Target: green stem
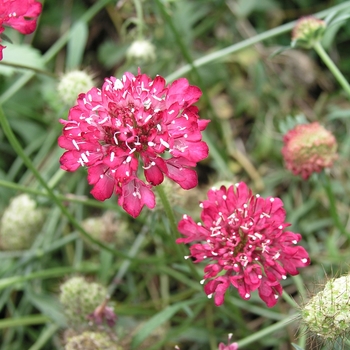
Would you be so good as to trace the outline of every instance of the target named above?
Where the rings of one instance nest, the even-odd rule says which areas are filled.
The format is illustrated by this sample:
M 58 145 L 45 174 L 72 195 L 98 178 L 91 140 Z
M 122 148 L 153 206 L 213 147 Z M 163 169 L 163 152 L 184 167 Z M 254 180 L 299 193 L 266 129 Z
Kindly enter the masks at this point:
M 90 265 L 85 265 L 78 267 L 61 267 L 44 270 L 39 271 L 28 274 L 29 275 L 16 276 L 0 279 L 0 290 L 7 288 L 16 284 L 35 279 L 42 279 L 59 277 L 64 276 L 68 274 L 77 272 L 82 273 L 89 273 L 98 271 L 100 265 L 94 264 L 88 264 Z
M 142 4 L 141 4 L 140 0 L 133 0 L 136 11 L 137 17 L 137 36 L 139 40 L 142 40 L 143 38 L 143 29 L 144 25 L 143 14 Z
M 338 210 L 336 204 L 336 198 L 333 191 L 331 182 L 329 177 L 324 171 L 321 175 L 322 182 L 325 190 L 328 197 L 330 209 L 330 211 L 333 221 L 334 225 L 338 228 L 342 235 L 346 236 L 350 241 L 350 233 L 346 231 L 345 227 L 342 223 L 338 214 Z
M 43 70 L 33 67 L 22 64 L 15 63 L 3 61 L 2 62 L 1 60 L 0 65 L 2 65 L 19 69 L 23 69 L 31 71 L 35 73 L 36 73 L 48 76 L 53 78 L 57 78 L 57 75 L 48 71 Z
M 342 87 L 348 95 L 350 98 L 350 86 L 348 82 L 335 64 L 327 53 L 322 46 L 320 42 L 317 42 L 313 47 L 324 63 L 328 68 Z
M 194 61 L 190 64 L 185 65 L 173 73 L 166 77 L 166 81 L 170 82 L 178 78 L 191 71 L 195 67 L 199 67 L 215 61 L 220 59 L 228 55 L 236 52 L 246 48 L 260 42 L 282 34 L 292 30 L 296 23 L 296 21 L 291 22 L 264 32 L 255 36 L 240 42 L 232 45 L 226 48 L 213 52 L 198 59 Z M 330 12 L 343 10 L 348 9 L 350 5 L 350 0 L 343 3 L 332 7 L 323 11 L 316 13 L 315 16 L 319 18 L 323 18 L 327 16 Z
M 22 158 L 23 162 L 27 167 L 31 171 L 38 181 L 44 188 L 53 202 L 59 207 L 61 211 L 73 225 L 77 230 L 79 230 L 86 239 L 101 248 L 111 252 L 116 255 L 122 256 L 128 258 L 123 252 L 118 251 L 114 249 L 94 238 L 89 234 L 86 231 L 79 223 L 66 207 L 62 203 L 61 201 L 47 184 L 39 172 L 25 153 L 23 149 L 12 131 L 10 126 L 5 116 L 1 107 L 0 108 L 0 124 L 2 127 L 4 133 L 8 139 L 11 145 L 18 155 Z
M 174 213 L 166 195 L 163 189 L 162 185 L 160 185 L 155 187 L 161 200 L 163 205 L 164 210 L 168 219 L 170 226 L 170 230 L 173 236 L 172 243 L 173 241 L 173 245 L 179 256 L 183 258 L 185 255 L 184 250 L 182 244 L 181 246 L 175 242 L 175 238 L 176 239 L 181 237 L 177 228 L 177 221 L 176 221 Z M 201 278 L 200 277 L 191 260 L 185 258 L 186 261 L 193 275 L 193 277 L 199 280 Z
M 71 194 L 64 196 L 65 195 L 56 194 L 56 196 L 60 201 L 76 203 L 81 204 L 88 206 L 100 208 L 105 209 L 109 209 L 117 211 L 120 207 L 116 205 L 106 202 L 100 202 L 95 200 L 89 199 L 84 196 L 79 196 Z M 18 191 L 44 197 L 50 197 L 49 193 L 34 188 L 25 186 L 12 182 L 0 179 L 0 186 L 12 189 Z
M 10 318 L 2 320 L 0 320 L 0 329 L 6 329 L 10 327 L 30 326 L 31 325 L 43 324 L 51 321 L 48 317 L 40 314 L 38 315 L 33 315 L 15 318 Z
M 291 315 L 283 320 L 263 329 L 260 331 L 256 332 L 250 336 L 247 337 L 237 342 L 238 344 L 238 348 L 240 349 L 271 334 L 285 327 L 296 320 L 296 315 Z

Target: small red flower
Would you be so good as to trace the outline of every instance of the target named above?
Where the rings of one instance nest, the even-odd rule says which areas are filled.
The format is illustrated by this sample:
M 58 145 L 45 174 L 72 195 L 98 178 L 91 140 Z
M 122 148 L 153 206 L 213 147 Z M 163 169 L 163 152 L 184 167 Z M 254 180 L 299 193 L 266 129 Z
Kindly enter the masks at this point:
M 42 6 L 40 2 L 33 0 L 2 0 L 0 3 L 0 43 L 1 41 L 1 34 L 5 30 L 4 25 L 12 27 L 18 31 L 23 34 L 29 34 L 33 32 L 36 28 L 37 17 L 41 14 Z M 3 57 L 2 50 L 6 47 L 0 44 L 0 61 Z
M 286 168 L 293 172 L 294 175 L 301 175 L 302 179 L 307 179 L 314 173 L 319 173 L 325 168 L 331 167 L 337 158 L 337 143 L 335 137 L 317 122 L 309 124 L 300 124 L 288 132 L 284 137 L 284 146 L 282 150 L 282 154 L 285 160 Z
M 128 72 L 123 75 L 122 81 L 114 77 L 105 79 L 102 89 L 94 88 L 87 92 L 79 95 L 76 106 L 70 109 L 68 120 L 59 121 L 64 125 L 63 134 L 58 140 L 59 146 L 67 150 L 60 159 L 62 169 L 73 172 L 82 166 L 88 167 L 88 181 L 93 187 L 91 193 L 97 199 L 102 201 L 110 197 L 115 192 L 119 197 L 118 203 L 133 217 L 137 217 L 144 205 L 154 209 L 155 199 L 151 187 L 163 183 L 164 175 L 176 182 L 184 189 L 191 189 L 197 185 L 197 173 L 191 168 L 208 156 L 208 147 L 202 140 L 201 132 L 206 128 L 209 120 L 199 120 L 198 108 L 192 105 L 201 97 L 200 88 L 190 85 L 186 79 L 179 79 L 166 87 L 164 78 L 157 76 L 153 81 L 146 75 L 140 73 L 136 76 Z M 139 179 L 141 169 L 144 173 L 145 181 Z
M 178 225 L 178 230 L 186 237 L 178 239 L 176 243 L 203 242 L 193 244 L 190 248 L 190 257 L 195 258 L 194 262 L 198 263 L 208 258 L 212 262 L 205 267 L 203 283 L 208 280 L 204 288 L 206 294 L 210 298 L 214 295 L 216 305 L 220 306 L 224 301 L 224 295 L 231 284 L 238 289 L 240 296 L 244 299 L 249 299 L 252 291 L 258 289 L 260 298 L 270 307 L 274 306 L 282 292 L 280 280 L 286 278 L 287 273 L 294 275 L 298 274 L 297 268 L 308 266 L 310 262 L 307 251 L 302 246 L 295 246 L 300 239 L 302 235 L 283 230 L 290 225 L 284 222 L 286 216 L 282 201 L 278 198 L 269 197 L 265 199 L 258 195 L 254 196 L 245 183 L 242 182 L 226 189 L 225 185 L 218 189 L 211 189 L 208 193 L 208 200 L 203 201 L 199 206 L 203 209 L 201 215 L 202 223 L 195 223 L 191 217 L 185 215 Z

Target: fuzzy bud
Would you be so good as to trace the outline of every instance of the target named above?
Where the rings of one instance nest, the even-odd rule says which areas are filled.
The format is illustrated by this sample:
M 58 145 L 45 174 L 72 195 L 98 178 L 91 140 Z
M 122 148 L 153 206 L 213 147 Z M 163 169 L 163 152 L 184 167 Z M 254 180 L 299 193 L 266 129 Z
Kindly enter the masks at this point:
M 335 339 L 342 336 L 350 331 L 350 274 L 336 279 L 329 280 L 326 284 L 324 290 L 315 295 L 306 305 L 302 311 L 301 317 L 310 330 L 314 332 L 319 336 L 325 339 Z
M 315 44 L 321 40 L 324 34 L 326 27 L 326 22 L 315 17 L 311 16 L 307 16 L 299 19 L 296 24 L 292 32 L 292 44 L 291 42 L 292 47 L 300 47 L 308 49 L 313 47 Z
M 82 223 L 83 228 L 94 238 L 98 240 L 106 243 L 110 243 L 120 249 L 124 247 L 129 246 L 133 241 L 135 237 L 133 232 L 129 228 L 128 223 L 124 220 L 120 219 L 114 212 L 110 211 L 106 211 L 102 216 L 98 217 L 90 217 L 84 220 Z M 86 240 L 87 245 L 93 249 L 95 248 L 90 242 Z
M 67 343 L 65 346 L 65 350 L 120 350 L 123 348 L 118 347 L 116 343 L 110 339 L 110 338 L 107 334 L 98 332 L 85 332 L 81 334 L 74 336 L 68 339 Z
M 107 289 L 98 283 L 88 283 L 83 277 L 72 277 L 60 286 L 60 301 L 64 308 L 64 311 L 67 319 L 67 323 L 73 327 L 78 328 L 83 328 L 87 326 L 89 322 L 88 318 L 90 314 L 93 314 L 96 308 L 105 302 L 107 295 Z
M 155 47 L 150 41 L 146 40 L 137 40 L 132 43 L 127 52 L 127 59 L 138 65 L 150 63 L 155 61 L 156 57 L 156 52 L 155 54 L 156 49 Z
M 75 70 L 70 72 L 63 75 L 57 87 L 58 92 L 59 96 L 64 103 L 68 106 L 73 106 L 77 98 L 80 93 L 84 93 L 93 87 L 94 83 L 92 77 L 84 71 Z
M 180 206 L 184 205 L 187 199 L 185 194 L 186 190 L 184 190 L 176 184 L 168 179 L 169 178 L 164 178 L 164 180 L 161 185 L 166 196 L 169 202 L 172 206 L 172 207 L 176 206 Z M 164 211 L 164 207 L 159 195 L 158 192 L 155 192 L 157 206 L 152 210 L 160 212 Z
M 36 236 L 40 231 L 44 218 L 44 214 L 42 210 L 37 208 L 35 201 L 30 198 L 27 194 L 22 194 L 12 199 L 11 203 L 5 210 L 0 222 L 0 245 L 3 250 L 19 250 L 28 249 L 33 242 Z
M 337 143 L 335 137 L 317 122 L 309 124 L 299 124 L 293 129 L 287 132 L 284 138 L 284 145 L 282 152 L 285 162 L 286 168 L 293 172 L 294 175 L 301 175 L 303 179 L 308 179 L 312 173 L 318 173 L 325 168 L 332 167 L 334 161 L 338 157 L 336 152 L 337 148 Z

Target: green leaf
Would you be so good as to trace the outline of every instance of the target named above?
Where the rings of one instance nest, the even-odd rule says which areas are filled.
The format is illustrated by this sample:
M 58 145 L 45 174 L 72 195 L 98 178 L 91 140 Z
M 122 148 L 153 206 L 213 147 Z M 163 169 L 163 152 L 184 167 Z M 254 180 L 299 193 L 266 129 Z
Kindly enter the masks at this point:
M 144 324 L 144 325 L 134 337 L 132 340 L 131 347 L 133 349 L 137 348 L 155 329 L 167 321 L 182 308 L 191 304 L 201 302 L 197 299 L 195 300 L 190 300 L 185 302 L 181 302 L 171 306 L 166 307 L 165 309 L 155 315 Z
M 26 294 L 31 304 L 35 306 L 43 315 L 45 315 L 51 319 L 57 324 L 63 327 L 67 325 L 65 317 L 60 309 L 60 304 L 56 298 L 48 294 L 43 293 L 39 294 L 35 293 L 28 288 L 26 288 Z
M 70 38 L 67 44 L 67 53 L 66 70 L 70 70 L 77 69 L 81 65 L 88 37 L 88 27 L 86 23 L 79 21 L 73 26 L 71 33 Z
M 297 350 L 304 350 L 304 349 L 293 343 L 290 344 Z
M 44 70 L 45 66 L 44 62 L 41 55 L 39 51 L 28 45 L 24 44 L 21 45 L 17 44 L 6 43 L 6 48 L 3 52 L 4 56 L 2 62 L 10 64 L 18 65 L 22 65 L 27 68 L 31 68 L 35 69 Z M 25 71 L 25 69 L 6 65 L 0 65 L 0 74 L 10 76 L 16 72 L 21 71 Z

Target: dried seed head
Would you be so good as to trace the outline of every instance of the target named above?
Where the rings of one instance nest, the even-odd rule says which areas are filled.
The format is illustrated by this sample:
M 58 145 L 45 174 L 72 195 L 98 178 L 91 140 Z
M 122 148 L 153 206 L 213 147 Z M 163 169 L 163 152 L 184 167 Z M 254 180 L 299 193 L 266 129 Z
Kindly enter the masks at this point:
M 113 342 L 107 334 L 99 332 L 86 332 L 69 338 L 65 346 L 64 350 L 99 350 L 103 349 L 108 350 L 122 350 L 121 346 L 120 348 L 114 341 Z
M 107 295 L 107 289 L 98 283 L 89 283 L 82 277 L 72 277 L 60 286 L 60 301 L 63 306 L 67 322 L 72 327 L 78 329 L 82 329 L 88 326 L 89 322 L 88 316 L 94 312 L 96 308 L 105 302 Z
M 339 278 L 329 280 L 326 284 L 324 290 L 316 294 L 304 307 L 301 314 L 303 320 L 309 329 L 325 340 L 334 340 L 343 336 L 350 331 L 350 274 Z
M 22 194 L 12 199 L 11 203 L 5 210 L 0 222 L 0 244 L 2 249 L 7 250 L 19 250 L 28 249 L 33 242 L 36 236 L 40 232 L 44 217 L 44 213 L 42 209 L 38 209 L 35 201 L 30 198 L 27 194 Z

